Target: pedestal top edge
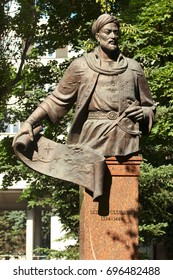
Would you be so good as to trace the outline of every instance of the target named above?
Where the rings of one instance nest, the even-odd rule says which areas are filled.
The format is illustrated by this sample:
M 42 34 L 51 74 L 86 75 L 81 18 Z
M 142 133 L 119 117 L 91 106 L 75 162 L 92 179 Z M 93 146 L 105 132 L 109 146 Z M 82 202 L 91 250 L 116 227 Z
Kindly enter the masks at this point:
M 106 163 L 113 164 L 140 164 L 143 158 L 141 157 L 143 156 L 133 156 L 129 158 L 127 157 L 122 158 L 121 156 L 121 158 L 115 157 L 107 157 L 106 159 Z

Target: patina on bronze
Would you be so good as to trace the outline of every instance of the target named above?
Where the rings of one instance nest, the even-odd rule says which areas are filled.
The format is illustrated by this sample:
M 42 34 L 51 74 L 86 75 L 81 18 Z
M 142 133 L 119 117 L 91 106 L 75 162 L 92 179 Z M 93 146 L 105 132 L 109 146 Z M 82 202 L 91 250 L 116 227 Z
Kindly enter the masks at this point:
M 102 195 L 103 184 L 99 183 L 103 180 L 104 167 L 103 162 L 106 157 L 114 156 L 122 158 L 138 153 L 140 149 L 139 140 L 141 135 L 150 132 L 153 123 L 155 107 L 151 95 L 144 73 L 140 65 L 135 60 L 125 57 L 121 52 L 118 46 L 118 40 L 119 24 L 116 17 L 106 14 L 102 14 L 94 23 L 92 27 L 92 32 L 98 42 L 98 46 L 91 53 L 86 53 L 81 57 L 74 60 L 67 69 L 63 77 L 55 89 L 37 108 L 26 121 L 14 139 L 13 143 L 17 155 L 21 158 L 21 150 L 18 154 L 18 143 L 21 136 L 27 134 L 28 139 L 32 141 L 29 145 L 37 147 L 39 156 L 34 157 L 30 157 L 30 154 L 25 152 L 26 161 L 22 160 L 27 164 L 27 157 L 30 158 L 30 167 L 45 174 L 52 176 L 51 172 L 46 164 L 44 166 L 35 168 L 35 158 L 39 163 L 41 153 L 39 141 L 44 138 L 39 138 L 33 136 L 33 129 L 43 118 L 48 117 L 55 125 L 70 109 L 76 103 L 76 110 L 72 125 L 68 136 L 67 145 L 63 146 L 66 152 L 61 154 L 62 146 L 59 150 L 57 144 L 45 138 L 43 142 L 47 143 L 52 156 L 52 167 L 56 173 L 63 163 L 63 178 L 58 175 L 57 178 L 68 180 L 84 186 L 93 192 L 95 198 Z M 88 180 L 92 182 L 92 187 L 87 187 L 90 183 L 84 184 L 83 180 L 80 181 L 82 170 L 81 165 L 85 166 L 86 160 L 85 153 L 89 150 L 88 164 L 94 165 L 99 162 L 101 167 L 97 168 L 97 176 L 93 180 L 94 173 L 89 171 L 87 176 Z M 78 159 L 74 165 L 78 165 L 78 172 L 74 171 L 72 177 L 70 170 L 65 164 L 65 156 L 71 165 L 69 158 L 69 149 L 78 149 Z M 73 155 L 75 160 L 76 155 L 74 151 Z M 95 189 L 97 179 L 98 183 Z

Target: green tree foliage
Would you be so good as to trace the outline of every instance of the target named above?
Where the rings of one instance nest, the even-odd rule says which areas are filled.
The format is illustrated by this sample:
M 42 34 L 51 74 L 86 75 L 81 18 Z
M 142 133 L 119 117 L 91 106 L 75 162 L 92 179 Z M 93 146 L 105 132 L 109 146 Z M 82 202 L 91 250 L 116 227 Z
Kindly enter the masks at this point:
M 172 227 L 172 177 L 173 173 L 172 164 L 173 158 L 172 153 L 173 99 L 172 95 L 173 65 L 172 59 L 173 55 L 173 38 L 172 34 L 173 10 L 173 4 L 171 0 L 144 0 L 140 1 L 132 0 L 108 0 L 98 0 L 94 1 L 88 0 L 81 1 L 77 0 L 49 1 L 41 0 L 35 1 L 15 0 L 15 13 L 11 13 L 10 8 L 12 1 L 2 0 L 0 6 L 0 34 L 1 38 L 0 49 L 0 73 L 1 77 L 0 86 L 0 130 L 5 130 L 6 122 L 24 121 L 28 116 L 59 80 L 70 61 L 66 61 L 60 66 L 56 61 L 52 61 L 46 66 L 41 63 L 40 58 L 46 51 L 52 52 L 57 48 L 70 44 L 74 50 L 89 50 L 95 45 L 91 32 L 92 21 L 97 18 L 101 12 L 111 12 L 117 15 L 121 23 L 120 47 L 124 54 L 139 61 L 143 67 L 148 79 L 154 99 L 157 105 L 157 111 L 155 124 L 150 137 L 142 138 L 142 153 L 145 160 L 141 167 L 140 190 L 140 220 L 141 240 L 148 242 L 154 237 L 158 239 L 163 236 L 170 239 Z M 29 202 L 30 207 L 37 205 L 50 205 L 56 210 L 62 221 L 67 232 L 78 240 L 78 223 L 79 205 L 78 190 L 76 186 L 37 174 L 25 167 L 15 157 L 11 148 L 11 138 L 7 137 L 0 143 L 1 147 L 0 160 L 1 158 L 0 171 L 5 174 L 3 181 L 4 189 L 24 177 L 29 187 L 23 195 Z M 64 143 L 66 139 L 66 126 L 70 122 L 73 112 L 72 110 L 56 127 L 44 123 L 45 128 L 44 133 L 49 138 Z M 17 107 L 7 105 L 10 96 L 16 96 L 18 100 Z M 67 259 L 71 257 L 74 248 L 69 248 Z M 45 90 L 45 84 L 52 85 L 49 89 Z M 63 139 L 58 139 L 60 134 L 64 135 Z M 17 61 L 19 67 L 15 68 Z
M 11 255 L 9 254 L 21 255 L 25 254 L 25 237 L 26 235 L 25 230 L 26 226 L 25 225 L 26 219 L 26 215 L 27 214 L 22 211 L 10 211 L 12 212 L 7 211 L 4 211 L 0 212 L 0 254 L 3 255 Z
M 170 164 L 166 165 L 162 165 L 158 167 L 154 167 L 148 163 L 143 163 L 141 169 L 142 170 L 140 178 L 140 190 L 141 212 L 140 219 L 141 221 L 140 229 L 144 240 L 145 237 L 146 242 L 150 242 L 152 236 L 157 237 L 164 235 L 166 229 L 170 224 L 172 227 L 173 214 L 172 216 L 173 204 L 173 166 Z

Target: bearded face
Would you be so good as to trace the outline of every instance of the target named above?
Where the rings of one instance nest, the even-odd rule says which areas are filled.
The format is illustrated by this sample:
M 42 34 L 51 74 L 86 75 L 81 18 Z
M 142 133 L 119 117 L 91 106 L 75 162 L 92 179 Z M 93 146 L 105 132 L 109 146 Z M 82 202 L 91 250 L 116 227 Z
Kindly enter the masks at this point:
M 118 46 L 118 35 L 119 29 L 116 24 L 112 22 L 113 23 L 109 23 L 103 26 L 97 34 L 96 32 L 96 38 L 99 43 L 99 44 L 103 51 L 110 52 L 115 52 L 117 50 Z

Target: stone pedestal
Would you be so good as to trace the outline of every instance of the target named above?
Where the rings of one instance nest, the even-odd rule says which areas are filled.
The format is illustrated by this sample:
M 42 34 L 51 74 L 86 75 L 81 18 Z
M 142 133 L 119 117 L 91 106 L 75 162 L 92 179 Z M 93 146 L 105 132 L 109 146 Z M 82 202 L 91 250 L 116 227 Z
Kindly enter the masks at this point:
M 113 157 L 107 159 L 106 161 L 108 169 L 107 175 L 105 177 L 105 190 L 102 199 L 98 202 L 94 202 L 91 194 L 83 189 L 81 191 L 80 227 L 80 259 L 84 260 L 130 260 L 139 258 L 137 252 L 138 242 L 138 179 L 140 172 L 140 165 L 142 158 L 138 156 L 134 156 L 122 163 Z

